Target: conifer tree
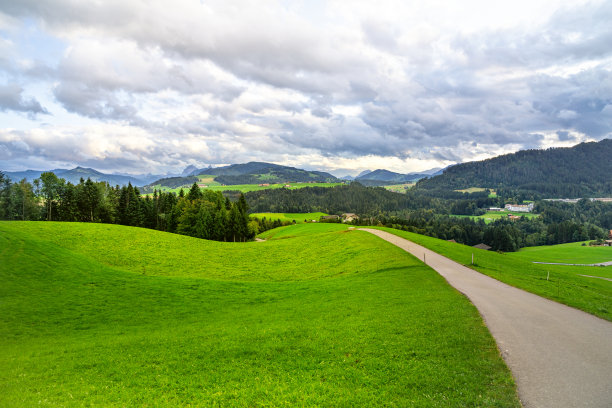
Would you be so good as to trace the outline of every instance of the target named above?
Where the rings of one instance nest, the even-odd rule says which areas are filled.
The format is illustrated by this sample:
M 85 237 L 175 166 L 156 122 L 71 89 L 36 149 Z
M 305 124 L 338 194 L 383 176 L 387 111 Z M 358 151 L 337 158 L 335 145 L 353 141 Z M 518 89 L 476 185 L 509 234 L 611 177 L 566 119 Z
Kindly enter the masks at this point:
M 186 196 L 186 198 L 193 201 L 199 199 L 203 198 L 203 195 L 199 187 L 196 182 L 194 182 Z

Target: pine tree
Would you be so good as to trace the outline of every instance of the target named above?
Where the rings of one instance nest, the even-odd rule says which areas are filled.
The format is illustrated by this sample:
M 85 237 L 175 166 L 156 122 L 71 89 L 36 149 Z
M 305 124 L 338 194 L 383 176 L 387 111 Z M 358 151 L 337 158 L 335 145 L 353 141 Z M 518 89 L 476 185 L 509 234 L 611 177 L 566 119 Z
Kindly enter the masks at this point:
M 196 182 L 194 182 L 189 191 L 186 197 L 188 199 L 192 201 L 197 200 L 203 198 L 203 195 L 199 187 Z

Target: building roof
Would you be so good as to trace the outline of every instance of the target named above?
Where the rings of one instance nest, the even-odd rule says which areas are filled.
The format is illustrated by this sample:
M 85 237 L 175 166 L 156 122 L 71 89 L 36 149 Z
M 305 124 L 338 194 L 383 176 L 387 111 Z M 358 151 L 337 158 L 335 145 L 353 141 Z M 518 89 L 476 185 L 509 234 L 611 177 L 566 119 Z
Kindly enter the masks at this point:
M 478 249 L 489 250 L 493 247 L 491 247 L 483 243 L 479 243 L 481 244 L 474 245 L 473 247 Z

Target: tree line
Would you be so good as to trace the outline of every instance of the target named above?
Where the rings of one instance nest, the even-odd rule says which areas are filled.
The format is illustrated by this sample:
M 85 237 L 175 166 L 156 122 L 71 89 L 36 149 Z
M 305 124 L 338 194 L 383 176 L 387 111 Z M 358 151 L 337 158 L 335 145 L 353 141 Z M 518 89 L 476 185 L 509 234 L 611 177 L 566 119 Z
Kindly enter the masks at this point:
M 139 189 L 129 184 L 125 186 L 111 186 L 107 183 L 81 179 L 78 184 L 72 184 L 50 172 L 44 173 L 31 184 L 25 180 L 13 184 L 5 175 L 0 172 L 0 220 L 37 220 L 60 221 L 99 222 L 148 228 L 206 239 L 237 242 L 251 240 L 262 229 L 273 227 L 258 220 L 249 218 L 247 203 L 243 194 L 234 202 L 223 196 L 221 192 L 201 190 L 195 182 L 186 194 L 182 189 L 179 194 L 154 191 L 152 195 L 141 195 Z

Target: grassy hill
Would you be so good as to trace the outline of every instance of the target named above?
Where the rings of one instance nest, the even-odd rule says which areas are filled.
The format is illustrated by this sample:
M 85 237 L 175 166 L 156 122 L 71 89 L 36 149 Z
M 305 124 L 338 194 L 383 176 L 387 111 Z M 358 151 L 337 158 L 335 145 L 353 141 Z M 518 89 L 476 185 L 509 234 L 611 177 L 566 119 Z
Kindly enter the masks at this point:
M 291 167 L 261 162 L 251 162 L 243 164 L 236 164 L 220 167 L 195 170 L 187 177 L 176 177 L 158 180 L 145 187 L 145 192 L 151 191 L 155 188 L 166 187 L 175 188 L 183 186 L 190 186 L 197 175 L 200 180 L 206 180 L 210 188 L 225 185 L 224 190 L 239 190 L 244 192 L 262 189 L 258 184 L 271 184 L 265 188 L 283 187 L 286 183 L 297 184 L 320 183 L 324 184 L 331 183 L 341 183 L 339 179 L 328 173 L 316 171 L 308 171 Z
M 460 164 L 447 168 L 442 175 L 418 181 L 416 188 L 425 190 L 440 189 L 456 190 L 477 186 L 492 188 L 510 188 L 539 193 L 547 197 L 587 197 L 612 195 L 612 159 L 612 139 L 606 139 L 599 142 L 582 143 L 570 148 L 554 148 L 543 150 L 527 150 L 500 156 L 485 160 Z
M 512 257 L 523 259 L 530 262 L 570 263 L 575 264 L 590 264 L 607 262 L 612 261 L 612 247 L 593 246 L 589 246 L 588 243 L 577 242 L 565 244 L 544 246 L 522 248 L 519 252 L 508 254 Z
M 217 181 L 215 176 L 205 175 L 180 177 L 159 180 L 154 184 L 146 186 L 141 190 L 145 193 L 151 193 L 155 190 L 167 192 L 174 192 L 178 194 L 181 189 L 188 190 L 195 181 L 204 188 L 215 191 L 239 191 L 245 193 L 253 191 L 257 191 L 286 188 L 291 190 L 309 187 L 322 187 L 326 188 L 341 185 L 344 183 L 317 183 L 313 182 L 293 183 L 289 184 L 283 183 L 276 183 L 260 182 L 257 184 L 249 184 L 227 185 L 221 183 Z
M 0 406 L 233 406 L 478 406 L 519 407 L 513 381 L 476 309 L 433 271 L 403 251 L 367 233 L 346 230 L 340 225 L 298 225 L 281 239 L 241 244 L 213 242 L 148 230 L 114 225 L 40 222 L 0 222 L 0 400 Z
M 593 276 L 612 280 L 612 267 L 595 267 L 533 264 L 531 260 L 544 259 L 546 253 L 550 260 L 553 254 L 566 251 L 577 259 L 590 259 L 603 257 L 603 253 L 612 253 L 612 248 L 604 248 L 596 254 L 588 247 L 577 247 L 573 244 L 530 248 L 517 253 L 500 253 L 476 249 L 472 247 L 422 235 L 388 228 L 379 228 L 412 241 L 489 276 L 516 287 L 579 309 L 605 319 L 612 321 L 612 282 L 604 279 L 593 278 Z M 472 254 L 474 254 L 475 264 L 471 265 Z M 539 251 L 543 256 L 536 255 Z

